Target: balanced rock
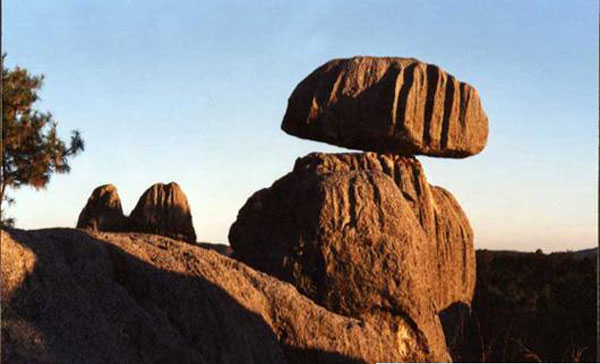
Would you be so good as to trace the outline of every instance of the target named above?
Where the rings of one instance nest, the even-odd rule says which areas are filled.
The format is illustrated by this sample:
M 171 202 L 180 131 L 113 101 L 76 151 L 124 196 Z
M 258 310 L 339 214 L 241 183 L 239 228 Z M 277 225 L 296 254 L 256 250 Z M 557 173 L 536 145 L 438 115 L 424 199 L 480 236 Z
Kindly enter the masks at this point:
M 156 235 L 100 233 L 67 229 L 51 229 L 34 231 L 2 230 L 0 241 L 1 267 L 0 297 L 2 308 L 2 363 L 9 363 L 187 363 L 212 364 L 257 363 L 305 364 L 314 363 L 362 363 L 414 361 L 447 361 L 447 357 L 436 356 L 416 344 L 411 337 L 412 326 L 400 323 L 396 330 L 330 312 L 302 295 L 291 285 L 255 271 L 241 263 L 200 247 Z
M 111 184 L 107 184 L 98 187 L 94 190 L 80 214 L 77 223 L 77 228 L 88 229 L 99 231 L 118 231 L 124 228 L 126 218 L 123 214 L 121 203 L 116 187 Z
M 461 82 L 435 65 L 427 64 L 411 58 L 354 57 L 349 59 L 338 59 L 328 62 L 313 72 L 296 87 L 288 101 L 288 106 L 281 127 L 285 132 L 302 138 L 315 140 L 353 149 L 403 155 L 413 155 L 420 154 L 432 156 L 462 158 L 477 154 L 485 147 L 488 134 L 488 119 L 482 107 L 477 91 L 467 83 Z
M 134 209 L 130 215 L 130 220 L 133 231 L 143 232 L 161 235 L 184 241 L 196 243 L 196 236 L 192 221 L 191 211 L 185 194 L 177 183 L 172 182 L 168 184 L 158 183 L 153 185 L 143 193 Z
M 229 239 L 236 257 L 256 268 L 295 284 L 305 294 L 322 301 L 336 299 L 341 302 L 329 302 L 328 307 L 351 305 L 368 298 L 356 297 L 346 292 L 354 287 L 357 295 L 369 294 L 365 287 L 371 286 L 378 294 L 397 299 L 406 295 L 416 296 L 419 292 L 393 285 L 394 280 L 414 279 L 426 285 L 428 297 L 433 301 L 436 313 L 459 301 L 469 306 L 475 289 L 475 260 L 472 230 L 466 216 L 456 201 L 448 191 L 428 184 L 421 165 L 415 158 L 371 153 L 349 153 L 335 154 L 313 153 L 296 161 L 293 171 L 276 182 L 269 188 L 258 191 L 243 206 L 230 230 Z M 344 296 L 335 298 L 338 293 L 327 290 L 338 290 Z M 341 312 L 350 313 L 351 309 L 346 307 Z M 335 280 L 339 283 L 339 287 L 332 285 Z M 364 272 L 360 276 L 352 271 Z M 331 269 L 340 264 L 340 269 Z

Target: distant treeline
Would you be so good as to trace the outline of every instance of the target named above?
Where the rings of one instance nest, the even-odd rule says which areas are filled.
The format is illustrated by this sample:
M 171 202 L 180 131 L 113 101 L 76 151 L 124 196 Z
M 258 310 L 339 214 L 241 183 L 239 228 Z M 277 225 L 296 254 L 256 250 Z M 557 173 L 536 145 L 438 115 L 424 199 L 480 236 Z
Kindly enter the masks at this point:
M 472 320 L 468 326 L 468 339 L 462 343 L 462 347 L 453 347 L 454 360 L 494 362 L 597 362 L 597 250 L 593 251 L 544 254 L 540 251 L 532 253 L 477 251 L 477 285 L 472 307 Z

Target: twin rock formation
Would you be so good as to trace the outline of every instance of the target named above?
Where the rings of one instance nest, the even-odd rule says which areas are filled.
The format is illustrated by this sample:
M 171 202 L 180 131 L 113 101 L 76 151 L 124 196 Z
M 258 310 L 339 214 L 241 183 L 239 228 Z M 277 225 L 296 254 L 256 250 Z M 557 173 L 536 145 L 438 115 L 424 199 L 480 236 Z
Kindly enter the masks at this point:
M 196 236 L 192 221 L 190 209 L 187 198 L 177 183 L 173 182 L 168 184 L 158 183 L 153 185 L 143 193 L 129 217 L 124 216 L 117 188 L 110 184 L 97 187 L 92 193 L 87 203 L 81 212 L 77 224 L 77 228 L 109 232 L 137 232 L 157 234 L 192 243 L 196 243 Z
M 475 285 L 475 260 L 472 229 L 466 216 L 450 192 L 428 183 L 423 168 L 414 155 L 462 158 L 479 153 L 487 142 L 488 120 L 475 89 L 433 65 L 425 64 L 414 59 L 357 57 L 330 61 L 313 72 L 297 86 L 289 99 L 281 128 L 289 134 L 367 152 L 334 154 L 312 153 L 297 160 L 292 171 L 278 180 L 271 187 L 255 192 L 241 209 L 229 233 L 233 257 L 258 270 L 292 284 L 300 293 L 331 313 L 358 323 L 361 332 L 375 328 L 380 335 L 365 347 L 385 343 L 385 358 L 378 358 L 377 354 L 353 353 L 358 362 L 377 360 L 400 361 L 451 361 L 441 318 L 451 316 L 453 307 L 470 307 Z M 103 231 L 135 231 L 152 233 L 190 242 L 196 241 L 188 203 L 180 187 L 173 183 L 168 185 L 156 184 L 146 191 L 129 217 L 124 217 L 116 188 L 108 184 L 95 190 L 80 215 L 77 227 Z M 281 334 L 281 339 L 308 343 L 292 322 L 282 323 L 275 317 L 273 331 Z M 329 319 L 314 317 L 322 327 L 310 335 L 326 335 L 330 326 Z M 358 339 L 361 348 L 366 343 Z
M 398 345 L 390 349 L 398 360 L 448 361 L 450 357 L 440 317 L 454 307 L 469 307 L 475 288 L 475 260 L 472 229 L 459 204 L 447 190 L 429 184 L 415 154 L 462 158 L 481 152 L 487 142 L 488 120 L 475 89 L 438 68 L 413 59 L 357 57 L 330 61 L 312 73 L 296 87 L 289 99 L 281 129 L 293 135 L 350 148 L 361 149 L 368 152 L 335 154 L 313 153 L 297 160 L 292 171 L 267 188 L 256 192 L 241 209 L 229 235 L 234 257 L 257 269 L 291 283 L 302 293 L 332 312 L 359 319 L 396 332 Z

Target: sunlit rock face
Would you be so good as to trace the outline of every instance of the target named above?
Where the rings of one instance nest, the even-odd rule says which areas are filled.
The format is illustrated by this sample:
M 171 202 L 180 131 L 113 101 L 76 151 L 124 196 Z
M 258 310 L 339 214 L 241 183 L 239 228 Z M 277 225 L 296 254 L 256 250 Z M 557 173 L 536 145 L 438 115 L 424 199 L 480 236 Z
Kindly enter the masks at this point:
M 451 194 L 443 189 L 428 184 L 421 165 L 415 158 L 371 153 L 347 153 L 335 154 L 313 153 L 296 161 L 293 171 L 278 180 L 270 187 L 256 192 L 243 206 L 230 230 L 229 238 L 235 257 L 258 269 L 292 283 L 303 293 L 334 312 L 361 318 L 383 325 L 393 325 L 400 321 L 413 323 L 415 341 L 438 354 L 446 352 L 443 333 L 437 313 L 456 302 L 470 303 L 474 292 L 475 270 L 472 232 L 468 220 Z
M 53 363 L 76 364 L 134 363 L 201 364 L 276 363 L 287 364 L 340 363 L 365 364 L 379 362 L 445 361 L 446 357 L 440 357 L 415 346 L 414 330 L 409 323 L 399 322 L 395 328 L 333 313 L 302 295 L 291 285 L 256 271 L 242 263 L 201 247 L 157 235 L 134 233 L 108 233 L 68 229 L 49 229 L 37 231 L 2 230 L 0 239 L 1 271 L 0 298 L 2 306 L 1 363 Z

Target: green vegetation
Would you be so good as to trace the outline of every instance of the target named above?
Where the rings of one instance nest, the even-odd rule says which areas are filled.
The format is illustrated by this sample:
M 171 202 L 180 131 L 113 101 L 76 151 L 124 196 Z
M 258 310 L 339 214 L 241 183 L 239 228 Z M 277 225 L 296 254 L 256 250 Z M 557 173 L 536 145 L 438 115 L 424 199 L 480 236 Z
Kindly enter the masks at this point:
M 15 201 L 6 194 L 8 187 L 15 189 L 27 184 L 37 189 L 45 187 L 48 183 L 53 173 L 68 173 L 70 169 L 67 158 L 74 156 L 84 149 L 84 143 L 78 131 L 73 130 L 69 147 L 57 136 L 57 123 L 50 112 L 40 112 L 34 108 L 34 103 L 39 99 L 38 93 L 43 83 L 43 75 L 33 76 L 25 69 L 19 67 L 9 70 L 4 67 L 5 54 L 2 58 L 2 172 L 0 187 L 0 206 L 2 213 L 0 217 L 0 225 L 14 225 L 14 220 L 6 217 L 4 213 L 6 205 Z

